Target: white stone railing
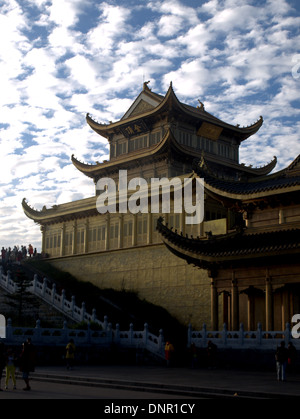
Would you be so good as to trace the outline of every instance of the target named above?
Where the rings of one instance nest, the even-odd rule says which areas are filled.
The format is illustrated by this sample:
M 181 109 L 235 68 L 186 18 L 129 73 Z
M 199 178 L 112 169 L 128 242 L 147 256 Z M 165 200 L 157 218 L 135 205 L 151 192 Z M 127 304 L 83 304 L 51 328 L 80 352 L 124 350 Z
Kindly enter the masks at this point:
M 75 345 L 81 346 L 94 345 L 104 347 L 109 347 L 113 343 L 120 347 L 127 348 L 143 348 L 163 358 L 164 356 L 164 338 L 161 330 L 158 338 L 149 332 L 147 323 L 144 326 L 144 331 L 134 331 L 132 323 L 128 331 L 120 331 L 119 324 L 113 331 L 111 324 L 107 323 L 106 317 L 103 323 L 105 327 L 99 330 L 92 330 L 89 325 L 86 330 L 68 329 L 65 321 L 62 328 L 42 328 L 38 319 L 35 328 L 25 327 L 13 327 L 10 319 L 8 319 L 6 327 L 6 337 L 4 341 L 7 345 L 11 345 L 22 344 L 26 339 L 30 337 L 33 344 L 38 345 L 56 345 L 54 346 L 66 345 L 70 338 L 74 340 Z
M 294 339 L 291 334 L 290 326 L 287 322 L 285 331 L 263 331 L 261 323 L 259 323 L 256 331 L 245 331 L 242 322 L 239 331 L 228 331 L 225 323 L 222 331 L 206 331 L 206 326 L 204 323 L 202 330 L 198 331 L 193 331 L 191 325 L 189 325 L 188 332 L 188 347 L 193 343 L 197 347 L 202 348 L 206 348 L 209 340 L 216 344 L 218 348 L 255 349 L 275 349 L 280 343 L 283 340 L 287 346 L 290 341 L 292 341 L 295 347 L 300 350 L 300 339 Z
M 75 302 L 75 296 L 71 296 L 71 301 L 67 299 L 65 290 L 60 294 L 56 292 L 56 286 L 55 282 L 50 289 L 47 278 L 44 278 L 42 283 L 38 279 L 38 275 L 35 274 L 30 287 L 28 287 L 28 291 L 37 296 L 55 309 L 76 322 L 92 322 L 97 323 L 103 327 L 105 325 L 96 318 L 96 310 L 93 308 L 92 314 L 86 313 L 85 303 L 83 302 L 81 307 L 77 306 Z M 4 276 L 2 267 L 0 265 L 0 286 L 10 293 L 16 292 L 17 286 L 11 277 L 10 270 Z
M 31 327 L 13 327 L 9 318 L 6 327 L 6 337 L 4 342 L 11 345 L 22 344 L 26 339 L 30 337 L 33 343 L 37 345 L 65 345 L 70 339 L 74 340 L 75 344 L 80 345 L 94 344 L 104 346 L 111 345 L 113 332 L 109 326 L 106 329 L 94 331 L 88 326 L 87 330 L 68 329 L 65 321 L 62 328 L 42 328 L 40 325 L 40 320 L 37 320 L 35 328 Z
M 115 343 L 120 344 L 125 347 L 129 347 L 144 348 L 148 349 L 150 352 L 159 354 L 164 356 L 164 338 L 162 329 L 159 331 L 159 335 L 158 337 L 149 332 L 148 324 L 145 323 L 143 331 L 134 331 L 133 324 L 130 324 L 130 329 L 127 331 L 119 331 L 119 324 L 116 327 L 114 338 Z

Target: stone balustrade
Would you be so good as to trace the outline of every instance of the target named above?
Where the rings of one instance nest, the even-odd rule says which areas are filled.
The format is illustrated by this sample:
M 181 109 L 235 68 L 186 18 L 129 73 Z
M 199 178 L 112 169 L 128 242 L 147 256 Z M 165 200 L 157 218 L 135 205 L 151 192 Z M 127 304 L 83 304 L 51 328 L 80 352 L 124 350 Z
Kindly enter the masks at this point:
M 290 326 L 287 322 L 285 331 L 263 331 L 261 323 L 258 323 L 257 330 L 251 331 L 245 331 L 242 322 L 238 331 L 228 331 L 225 323 L 222 331 L 206 331 L 206 326 L 204 323 L 202 330 L 198 331 L 193 331 L 191 325 L 189 325 L 188 332 L 188 346 L 194 343 L 196 347 L 203 348 L 207 347 L 208 340 L 216 344 L 218 348 L 247 349 L 273 349 L 277 347 L 283 339 L 286 345 L 286 347 L 291 340 L 296 348 L 300 350 L 300 339 L 293 339 L 291 332 Z
M 162 357 L 164 356 L 164 339 L 162 329 L 157 337 L 149 332 L 147 323 L 142 331 L 134 331 L 132 323 L 127 331 L 121 331 L 118 324 L 114 330 L 105 316 L 103 322 L 96 318 L 96 310 L 90 314 L 86 312 L 84 302 L 80 308 L 75 303 L 74 295 L 70 301 L 66 299 L 65 290 L 61 294 L 57 294 L 55 283 L 50 289 L 46 277 L 41 283 L 36 274 L 33 279 L 30 291 L 62 313 L 77 322 L 86 322 L 88 326 L 87 330 L 80 330 L 68 329 L 65 322 L 62 329 L 41 328 L 38 320 L 35 328 L 28 328 L 12 327 L 8 319 L 6 330 L 6 339 L 8 343 L 22 343 L 28 336 L 37 344 L 52 344 L 56 345 L 65 344 L 72 338 L 77 345 L 86 345 L 90 344 L 106 346 L 114 343 L 123 347 L 145 348 Z M 245 331 L 242 322 L 238 331 L 228 331 L 225 323 L 221 331 L 207 331 L 205 323 L 201 331 L 193 331 L 190 324 L 188 328 L 187 345 L 195 344 L 199 348 L 206 348 L 209 340 L 216 344 L 218 348 L 253 349 L 275 349 L 283 339 L 286 345 L 292 340 L 296 348 L 300 351 L 300 339 L 293 339 L 288 322 L 284 331 L 263 331 L 260 323 L 255 331 Z M 16 292 L 16 286 L 9 273 L 5 276 L 0 266 L 0 286 L 11 293 Z M 99 330 L 91 330 L 89 324 L 93 322 L 99 325 Z
M 35 273 L 30 287 L 28 287 L 28 291 L 40 298 L 55 309 L 63 314 L 67 317 L 76 322 L 95 322 L 103 327 L 104 325 L 96 316 L 96 311 L 94 308 L 91 314 L 86 312 L 85 303 L 83 302 L 81 307 L 77 306 L 75 302 L 75 296 L 71 296 L 71 301 L 67 299 L 65 290 L 62 290 L 61 294 L 57 293 L 56 289 L 56 285 L 54 282 L 50 288 L 46 277 L 43 281 L 39 281 L 38 277 Z M 10 293 L 16 292 L 17 286 L 12 278 L 9 270 L 5 276 L 2 268 L 0 265 L 0 286 Z
M 104 327 L 93 331 L 88 323 L 87 329 L 72 329 L 67 327 L 67 323 L 65 321 L 62 328 L 42 328 L 38 319 L 35 328 L 27 327 L 13 327 L 10 319 L 7 320 L 6 331 L 6 338 L 2 340 L 8 345 L 20 345 L 30 337 L 34 345 L 48 346 L 46 345 L 65 346 L 72 338 L 76 346 L 85 346 L 92 345 L 94 346 L 109 347 L 113 344 L 123 348 L 141 348 L 146 349 L 162 358 L 164 357 L 164 339 L 162 329 L 158 337 L 150 333 L 148 329 L 148 324 L 144 324 L 144 330 L 135 332 L 132 323 L 128 331 L 120 331 L 119 324 L 114 331 L 111 324 L 107 322 L 106 316 L 103 323 Z

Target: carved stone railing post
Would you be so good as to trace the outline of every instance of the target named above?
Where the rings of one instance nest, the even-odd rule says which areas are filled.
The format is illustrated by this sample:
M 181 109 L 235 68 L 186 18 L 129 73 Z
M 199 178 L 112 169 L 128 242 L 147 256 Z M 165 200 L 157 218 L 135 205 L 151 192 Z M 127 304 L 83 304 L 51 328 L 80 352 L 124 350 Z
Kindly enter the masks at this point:
M 190 347 L 192 343 L 192 327 L 191 322 L 188 326 L 188 337 L 187 341 L 188 347 Z
M 145 323 L 144 326 L 144 330 L 143 339 L 145 347 L 147 347 L 148 342 L 148 338 L 149 328 L 147 323 Z

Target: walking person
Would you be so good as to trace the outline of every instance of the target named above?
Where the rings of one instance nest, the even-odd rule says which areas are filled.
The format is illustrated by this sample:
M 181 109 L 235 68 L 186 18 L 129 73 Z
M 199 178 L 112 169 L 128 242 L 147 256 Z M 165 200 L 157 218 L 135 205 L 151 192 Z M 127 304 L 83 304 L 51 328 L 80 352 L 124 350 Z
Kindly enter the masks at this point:
M 285 346 L 285 342 L 281 340 L 281 345 L 277 348 L 275 356 L 276 362 L 277 377 L 277 381 L 285 381 L 286 379 L 286 369 L 288 358 L 288 351 L 286 347 Z
M 173 359 L 174 349 L 173 344 L 168 341 L 167 340 L 165 347 L 165 358 L 167 366 L 168 367 L 170 367 L 172 363 Z
M 32 390 L 29 384 L 30 376 L 30 372 L 34 372 L 35 366 L 35 350 L 30 338 L 28 338 L 26 342 L 23 343 L 23 348 L 20 360 L 20 369 L 22 373 L 23 380 L 25 381 L 26 387 L 22 390 L 27 391 Z
M 15 369 L 16 369 L 15 362 L 16 361 L 15 358 L 13 351 L 10 349 L 9 349 L 7 354 L 6 361 L 6 377 L 5 388 L 7 391 L 10 376 L 11 376 L 13 383 L 13 389 L 16 390 L 16 386 Z
M 76 349 L 73 338 L 72 340 L 71 338 L 70 340 L 66 347 L 66 358 L 67 368 L 68 370 L 73 368 L 74 367 L 75 355 L 75 351 Z

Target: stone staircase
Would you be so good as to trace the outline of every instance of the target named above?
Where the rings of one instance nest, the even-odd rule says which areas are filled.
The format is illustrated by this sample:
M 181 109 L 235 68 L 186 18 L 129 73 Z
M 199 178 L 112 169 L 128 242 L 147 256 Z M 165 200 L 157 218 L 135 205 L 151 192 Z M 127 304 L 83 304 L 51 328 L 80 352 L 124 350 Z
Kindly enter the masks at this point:
M 47 279 L 40 280 L 38 275 L 34 274 L 33 279 L 28 291 L 37 297 L 55 313 L 59 313 L 64 317 L 76 323 L 84 322 L 88 324 L 94 323 L 99 326 L 103 333 L 91 333 L 91 329 L 85 330 L 71 330 L 66 328 L 66 320 L 62 330 L 40 328 L 40 321 L 38 320 L 36 327 L 31 330 L 28 328 L 17 328 L 18 336 L 16 334 L 16 328 L 12 328 L 10 320 L 8 323 L 7 332 L 7 337 L 10 342 L 19 341 L 23 341 L 26 335 L 30 334 L 34 343 L 41 344 L 52 344 L 59 341 L 63 345 L 72 337 L 77 342 L 85 345 L 91 343 L 98 345 L 104 344 L 109 345 L 114 343 L 124 348 L 145 349 L 161 359 L 164 358 L 164 341 L 162 329 L 159 336 L 155 336 L 149 332 L 147 323 L 144 326 L 144 330 L 140 331 L 134 331 L 132 323 L 127 331 L 121 331 L 118 324 L 114 330 L 105 315 L 103 322 L 97 319 L 95 308 L 91 313 L 87 313 L 84 301 L 80 307 L 75 304 L 75 295 L 68 301 L 65 290 L 60 293 L 56 293 L 56 284 L 53 282 L 50 287 Z M 15 293 L 17 288 L 10 271 L 5 275 L 0 265 L 0 287 L 8 293 Z

